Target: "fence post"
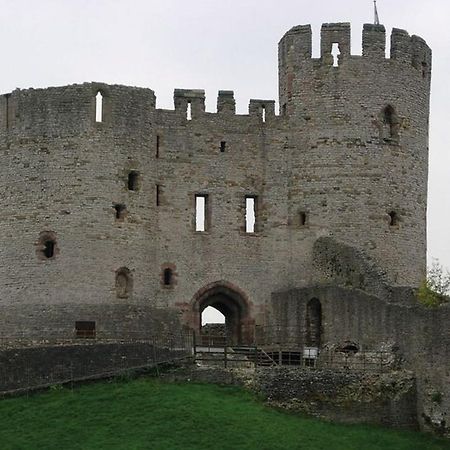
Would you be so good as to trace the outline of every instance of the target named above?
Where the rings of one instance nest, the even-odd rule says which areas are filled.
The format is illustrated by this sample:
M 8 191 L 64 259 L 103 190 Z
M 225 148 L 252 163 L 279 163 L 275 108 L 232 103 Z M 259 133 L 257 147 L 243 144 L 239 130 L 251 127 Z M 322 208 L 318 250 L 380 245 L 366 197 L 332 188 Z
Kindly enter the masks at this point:
M 224 350 L 224 368 L 227 368 L 227 345 L 225 345 Z
M 196 359 L 197 349 L 196 335 L 196 331 L 194 330 L 192 330 L 192 340 L 193 350 L 194 360 Z

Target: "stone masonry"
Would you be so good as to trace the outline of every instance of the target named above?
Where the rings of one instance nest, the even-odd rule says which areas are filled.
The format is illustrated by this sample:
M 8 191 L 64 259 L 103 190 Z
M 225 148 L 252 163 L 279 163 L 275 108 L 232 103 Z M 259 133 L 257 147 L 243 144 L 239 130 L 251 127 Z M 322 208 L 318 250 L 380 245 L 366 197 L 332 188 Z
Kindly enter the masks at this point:
M 218 91 L 217 113 L 206 112 L 204 90 L 174 90 L 174 110 L 156 109 L 154 92 L 149 89 L 92 83 L 44 89 L 16 90 L 0 97 L 0 141 L 3 208 L 0 218 L 1 257 L 0 335 L 7 338 L 16 334 L 33 339 L 76 336 L 79 327 L 95 326 L 97 336 L 133 337 L 137 333 L 165 333 L 184 327 L 199 331 L 201 311 L 212 305 L 225 314 L 228 330 L 237 341 L 253 340 L 255 326 L 298 327 L 296 333 L 304 336 L 303 313 L 310 296 L 318 297 L 314 321 L 323 327 L 314 339 L 329 344 L 349 336 L 364 348 L 397 338 L 411 366 L 418 356 L 407 352 L 410 340 L 420 354 L 429 354 L 442 332 L 430 326 L 440 313 L 447 318 L 447 308 L 428 314 L 409 295 L 425 276 L 429 101 L 432 52 L 422 39 L 397 28 L 392 31 L 390 57 L 385 56 L 386 34 L 382 25 L 364 25 L 362 55 L 350 55 L 350 24 L 342 23 L 321 26 L 321 58 L 312 58 L 311 26 L 294 26 L 279 42 L 279 115 L 272 100 L 250 100 L 248 115 L 236 115 L 233 91 Z M 392 305 L 407 310 L 414 323 L 427 320 L 426 338 L 416 339 L 411 325 L 389 332 L 383 328 Z M 436 385 L 446 384 L 445 350 L 438 358 Z M 205 200 L 205 230 L 196 228 L 196 201 Z M 255 231 L 246 230 L 246 203 L 254 201 Z M 443 393 L 440 424 L 448 410 L 448 390 Z M 338 45 L 340 54 L 334 59 L 331 49 Z M 425 398 L 419 393 L 419 415 Z M 423 363 L 423 375 L 431 366 Z M 341 313 L 348 319 L 339 323 Z

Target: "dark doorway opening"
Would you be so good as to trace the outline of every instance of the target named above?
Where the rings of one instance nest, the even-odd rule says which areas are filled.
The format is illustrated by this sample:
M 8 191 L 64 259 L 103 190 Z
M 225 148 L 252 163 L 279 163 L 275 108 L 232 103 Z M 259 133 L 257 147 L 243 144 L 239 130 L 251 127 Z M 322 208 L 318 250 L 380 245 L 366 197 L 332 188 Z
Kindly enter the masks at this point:
M 319 348 L 321 344 L 322 336 L 322 309 L 320 301 L 315 297 L 308 302 L 306 310 L 306 345 L 309 347 L 315 347 Z

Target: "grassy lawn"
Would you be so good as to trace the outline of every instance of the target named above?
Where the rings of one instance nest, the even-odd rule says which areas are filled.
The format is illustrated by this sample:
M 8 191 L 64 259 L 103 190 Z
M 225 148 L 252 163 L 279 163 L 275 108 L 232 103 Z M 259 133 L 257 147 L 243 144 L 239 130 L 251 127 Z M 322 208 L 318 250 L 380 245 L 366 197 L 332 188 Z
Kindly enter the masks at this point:
M 0 400 L 0 449 L 59 449 L 162 449 L 166 450 L 211 449 L 241 449 L 376 450 L 427 450 L 450 449 L 450 442 L 440 441 L 419 433 L 401 432 L 366 426 L 342 426 L 280 412 L 267 407 L 248 393 L 236 388 L 190 384 L 167 384 L 152 378 L 144 378 L 133 381 L 90 384 L 76 388 L 72 391 L 68 389 L 55 390 L 30 396 Z

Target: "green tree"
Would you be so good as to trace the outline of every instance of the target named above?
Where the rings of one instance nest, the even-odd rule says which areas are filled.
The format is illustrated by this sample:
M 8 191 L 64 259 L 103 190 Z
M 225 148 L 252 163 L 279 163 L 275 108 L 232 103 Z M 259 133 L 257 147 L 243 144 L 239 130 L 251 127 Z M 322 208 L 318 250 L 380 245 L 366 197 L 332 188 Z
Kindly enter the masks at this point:
M 428 307 L 435 307 L 448 302 L 449 301 L 450 287 L 450 272 L 441 265 L 437 259 L 433 259 L 432 265 L 428 268 L 426 277 L 422 282 L 417 293 L 419 301 L 424 305 Z

